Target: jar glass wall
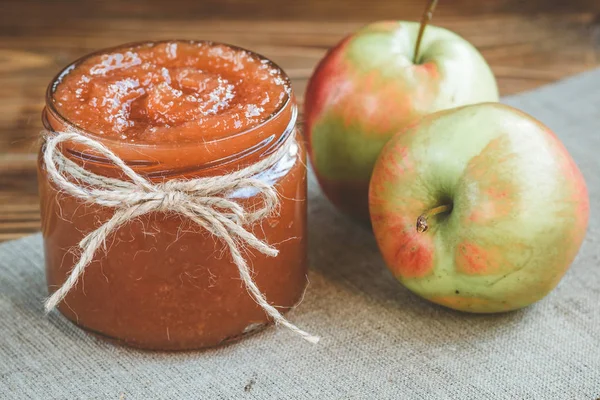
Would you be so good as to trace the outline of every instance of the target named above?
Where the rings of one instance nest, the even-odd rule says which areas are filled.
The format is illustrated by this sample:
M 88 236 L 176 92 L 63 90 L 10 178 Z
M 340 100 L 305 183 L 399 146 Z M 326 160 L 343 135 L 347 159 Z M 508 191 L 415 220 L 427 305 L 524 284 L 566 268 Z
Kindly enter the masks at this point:
M 206 231 L 177 214 L 152 213 L 131 221 L 108 237 L 105 251 L 99 251 L 78 284 L 59 306 L 60 312 L 82 328 L 136 347 L 179 350 L 213 346 L 242 336 L 268 323 L 268 317 L 248 293 L 225 245 Z M 42 120 L 50 134 L 76 128 L 104 144 L 138 173 L 153 182 L 223 175 L 255 163 L 273 153 L 295 130 L 297 111 L 292 92 L 288 91 L 276 109 L 258 123 L 250 124 L 241 131 L 198 131 L 197 140 L 139 142 L 89 131 L 83 123 L 66 117 L 56 103 L 55 93 L 65 76 L 76 71 L 88 58 L 143 46 L 154 46 L 146 43 L 107 50 L 88 56 L 66 68 L 49 86 Z M 306 284 L 306 170 L 304 145 L 299 139 L 273 168 L 260 174 L 258 178 L 273 185 L 279 194 L 280 205 L 276 214 L 245 228 L 280 251 L 276 258 L 246 249 L 243 253 L 252 269 L 255 282 L 268 301 L 283 312 L 298 303 Z M 72 251 L 86 234 L 97 228 L 112 216 L 115 210 L 85 203 L 59 190 L 49 180 L 40 156 L 39 179 L 48 288 L 52 293 L 65 281 L 77 259 L 77 253 Z M 95 174 L 122 179 L 121 171 L 105 159 L 95 156 L 81 144 L 68 144 L 60 148 L 65 156 Z M 251 190 L 240 189 L 230 196 L 247 209 L 253 209 L 262 200 Z M 246 52 L 266 64 L 289 83 L 288 79 L 278 67 L 260 56 Z M 225 45 L 197 42 L 168 42 L 220 47 Z M 235 52 L 242 50 L 227 45 Z M 250 79 L 244 85 L 253 85 Z

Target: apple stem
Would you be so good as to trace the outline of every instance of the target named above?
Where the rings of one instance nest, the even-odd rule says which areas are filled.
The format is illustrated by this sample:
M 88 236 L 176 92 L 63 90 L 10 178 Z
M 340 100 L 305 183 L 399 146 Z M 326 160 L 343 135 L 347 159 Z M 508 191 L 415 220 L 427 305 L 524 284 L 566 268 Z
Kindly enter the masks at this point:
M 447 212 L 452 210 L 452 204 L 448 204 L 446 205 L 442 205 L 434 208 L 420 215 L 417 219 L 416 226 L 417 232 L 422 233 L 426 231 L 429 227 L 427 221 L 429 217 L 434 216 L 441 213 Z
M 437 4 L 438 0 L 430 0 L 422 16 L 421 20 L 415 48 L 413 59 L 413 63 L 417 63 L 420 47 L 422 39 L 425 29 L 427 25 L 432 19 L 433 13 Z

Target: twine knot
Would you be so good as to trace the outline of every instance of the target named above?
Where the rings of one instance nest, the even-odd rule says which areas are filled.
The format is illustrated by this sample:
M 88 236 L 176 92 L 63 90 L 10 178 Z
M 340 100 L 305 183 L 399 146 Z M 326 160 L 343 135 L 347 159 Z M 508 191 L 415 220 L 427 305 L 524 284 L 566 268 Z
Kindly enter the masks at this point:
M 188 201 L 186 193 L 175 190 L 168 190 L 170 191 L 158 192 L 160 199 L 160 203 L 158 207 L 157 206 L 157 211 L 162 212 L 167 212 L 176 208 L 178 204 L 182 204 Z
M 173 208 L 176 205 L 186 200 L 185 197 L 185 193 L 178 191 L 171 191 L 163 193 L 163 201 L 161 202 L 161 206 L 160 211 L 166 211 Z
M 138 217 L 152 212 L 175 213 L 182 215 L 220 239 L 226 244 L 242 280 L 251 296 L 276 323 L 285 326 L 309 342 L 317 343 L 320 339 L 300 329 L 286 320 L 276 308 L 269 304 L 254 282 L 249 268 L 240 250 L 240 245 L 245 245 L 271 257 L 277 256 L 278 250 L 257 238 L 254 234 L 246 229 L 244 225 L 264 219 L 276 211 L 279 204 L 278 194 L 273 185 L 258 179 L 257 175 L 270 169 L 297 145 L 293 134 L 288 137 L 278 150 L 252 165 L 225 175 L 182 180 L 172 179 L 156 184 L 139 175 L 114 153 L 101 143 L 77 132 L 53 132 L 47 136 L 43 152 L 43 160 L 49 178 L 60 190 L 88 203 L 115 209 L 113 216 L 102 225 L 85 236 L 79 243 L 80 257 L 62 286 L 47 299 L 45 307 L 48 312 L 57 306 L 76 284 L 100 247 L 104 247 L 107 237 L 124 224 Z M 126 180 L 111 178 L 95 174 L 67 158 L 58 147 L 63 142 L 81 143 L 108 159 L 122 172 Z M 255 210 L 247 210 L 231 198 L 232 193 L 241 189 L 253 189 L 262 200 Z

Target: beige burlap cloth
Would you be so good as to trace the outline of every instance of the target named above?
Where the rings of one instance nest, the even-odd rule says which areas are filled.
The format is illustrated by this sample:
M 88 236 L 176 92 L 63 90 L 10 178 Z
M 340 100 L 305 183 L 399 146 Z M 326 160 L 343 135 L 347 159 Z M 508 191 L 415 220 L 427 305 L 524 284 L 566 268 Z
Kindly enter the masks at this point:
M 42 243 L 39 235 L 0 245 L 0 399 L 431 399 L 594 399 L 600 396 L 600 144 L 600 69 L 521 95 L 503 99 L 507 103 L 520 108 L 548 124 L 563 141 L 587 178 L 591 202 L 591 217 L 588 235 L 580 254 L 560 285 L 546 299 L 522 311 L 499 315 L 479 316 L 455 312 L 427 303 L 402 288 L 385 268 L 370 233 L 336 212 L 322 196 L 313 178 L 310 182 L 310 285 L 303 303 L 289 316 L 296 324 L 323 337 L 318 345 L 309 344 L 283 330 L 270 328 L 237 344 L 208 351 L 173 354 L 143 352 L 107 344 L 80 331 L 55 312 L 45 318 L 42 302 L 47 295 L 44 278 Z

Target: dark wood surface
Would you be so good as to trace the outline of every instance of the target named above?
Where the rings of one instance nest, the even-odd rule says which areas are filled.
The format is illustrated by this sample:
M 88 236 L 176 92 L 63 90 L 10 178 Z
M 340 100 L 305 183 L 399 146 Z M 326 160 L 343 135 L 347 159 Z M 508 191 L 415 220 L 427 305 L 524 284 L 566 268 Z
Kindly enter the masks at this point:
M 40 223 L 37 198 L 36 165 L 37 138 L 41 129 L 40 116 L 47 84 L 64 65 L 91 51 L 132 41 L 181 38 L 188 39 L 207 39 L 231 43 L 257 51 L 279 63 L 293 79 L 294 87 L 301 101 L 305 86 L 314 66 L 330 46 L 363 24 L 382 19 L 399 19 L 418 20 L 424 7 L 423 0 L 284 0 L 205 0 L 89 1 L 3 0 L 0 4 L 0 241 L 14 239 L 38 230 Z M 524 91 L 600 65 L 600 0 L 457 0 L 441 1 L 432 22 L 459 33 L 478 47 L 493 68 L 503 95 Z

